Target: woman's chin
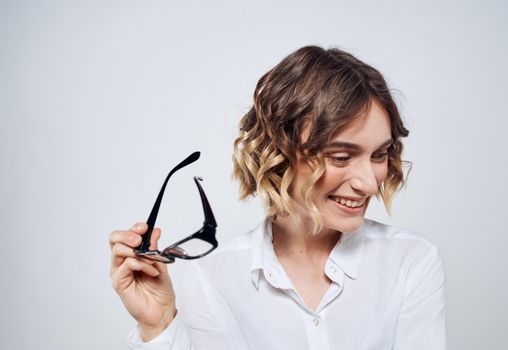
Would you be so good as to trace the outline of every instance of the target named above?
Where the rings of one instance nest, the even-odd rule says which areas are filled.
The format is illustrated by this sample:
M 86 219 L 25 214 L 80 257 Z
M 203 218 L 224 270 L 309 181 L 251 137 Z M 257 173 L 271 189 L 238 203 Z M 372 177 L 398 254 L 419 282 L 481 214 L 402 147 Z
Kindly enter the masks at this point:
M 356 216 L 358 217 L 340 218 L 335 218 L 332 220 L 325 220 L 325 226 L 333 230 L 343 232 L 351 232 L 357 230 L 363 224 L 364 220 L 364 216 Z
M 357 219 L 352 222 L 353 220 L 346 220 L 351 222 L 343 222 L 337 225 L 335 225 L 335 230 L 342 232 L 351 232 L 355 231 L 362 226 L 363 222 L 363 217 Z
M 323 212 L 325 226 L 333 230 L 336 230 L 342 232 L 351 232 L 356 230 L 363 224 L 366 210 L 369 204 L 370 196 L 362 208 L 349 209 L 335 203 L 331 202 L 326 203 L 329 205 Z

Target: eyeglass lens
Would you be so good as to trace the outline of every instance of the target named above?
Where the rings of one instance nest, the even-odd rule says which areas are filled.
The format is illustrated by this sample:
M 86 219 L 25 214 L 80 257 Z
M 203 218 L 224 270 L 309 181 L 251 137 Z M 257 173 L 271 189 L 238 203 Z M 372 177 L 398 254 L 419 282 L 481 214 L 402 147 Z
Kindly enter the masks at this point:
M 170 247 L 164 250 L 161 254 L 167 254 L 183 258 L 194 258 L 210 252 L 214 247 L 211 243 L 205 241 L 198 238 L 194 238 L 189 240 L 182 243 L 175 247 Z

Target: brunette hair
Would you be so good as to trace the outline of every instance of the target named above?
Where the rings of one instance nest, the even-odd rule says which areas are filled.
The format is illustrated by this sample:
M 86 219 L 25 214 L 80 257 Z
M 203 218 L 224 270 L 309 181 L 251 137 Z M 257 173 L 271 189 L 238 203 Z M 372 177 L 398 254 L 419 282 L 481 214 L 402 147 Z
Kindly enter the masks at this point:
M 319 232 L 322 227 L 322 220 L 316 206 L 309 198 L 310 191 L 325 172 L 323 148 L 334 136 L 354 120 L 368 111 L 373 101 L 378 102 L 389 115 L 393 143 L 388 152 L 388 174 L 375 197 L 381 197 L 389 214 L 393 196 L 405 183 L 401 156 L 403 148 L 400 138 L 409 135 L 399 115 L 398 108 L 382 75 L 379 71 L 339 48 L 324 49 L 317 46 L 305 46 L 292 53 L 260 78 L 254 92 L 254 105 L 240 120 L 240 132 L 234 143 L 233 164 L 233 177 L 240 182 L 240 199 L 260 194 L 268 216 L 287 215 L 296 216 L 288 190 L 295 175 L 294 170 L 299 152 L 314 171 L 302 188 L 302 197 L 314 223 L 313 233 Z M 303 129 L 309 122 L 313 126 L 306 143 L 301 144 L 300 139 Z

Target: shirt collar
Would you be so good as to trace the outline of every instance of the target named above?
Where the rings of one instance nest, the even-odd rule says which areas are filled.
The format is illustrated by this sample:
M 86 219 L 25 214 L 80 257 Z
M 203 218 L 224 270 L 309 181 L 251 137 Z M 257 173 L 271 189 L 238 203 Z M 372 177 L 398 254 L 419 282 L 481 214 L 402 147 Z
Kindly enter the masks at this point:
M 251 242 L 253 256 L 251 270 L 251 278 L 256 288 L 260 287 L 259 284 L 260 273 L 263 272 L 267 280 L 276 287 L 283 288 L 291 288 L 291 282 L 283 271 L 282 267 L 278 261 L 273 248 L 272 239 L 272 218 L 266 217 L 253 231 Z M 325 271 L 325 273 L 330 265 L 334 265 L 350 278 L 355 280 L 358 276 L 358 270 L 364 250 L 365 240 L 365 221 L 360 227 L 353 231 L 349 232 L 343 232 L 339 240 L 331 251 Z M 327 274 L 335 283 L 343 284 L 343 277 L 342 273 L 338 275 Z
M 258 289 L 260 274 L 262 272 L 267 280 L 276 287 L 282 288 L 283 287 L 290 288 L 291 284 L 289 280 L 280 277 L 285 276 L 275 254 L 272 241 L 272 218 L 267 217 L 254 229 L 254 233 L 252 237 L 253 258 L 251 270 L 251 276 L 254 284 Z M 282 284 L 279 282 L 287 282 Z
M 346 275 L 352 279 L 357 279 L 360 262 L 364 253 L 365 239 L 365 220 L 360 227 L 353 231 L 341 233 L 341 237 L 332 250 L 330 254 L 329 259 L 341 269 Z

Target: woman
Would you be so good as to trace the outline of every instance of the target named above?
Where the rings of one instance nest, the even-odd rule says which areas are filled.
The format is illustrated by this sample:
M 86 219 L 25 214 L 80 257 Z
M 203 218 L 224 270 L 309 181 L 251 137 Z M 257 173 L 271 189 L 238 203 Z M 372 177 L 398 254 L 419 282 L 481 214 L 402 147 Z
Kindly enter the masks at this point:
M 408 135 L 385 81 L 377 70 L 341 50 L 308 46 L 295 51 L 262 77 L 255 88 L 253 108 L 242 118 L 234 152 L 234 177 L 240 181 L 242 199 L 255 194 L 260 195 L 266 208 L 267 218 L 258 227 L 226 244 L 204 258 L 191 263 L 183 284 L 180 309 L 176 310 L 174 293 L 165 265 L 138 258 L 133 253 L 147 227 L 140 223 L 125 231 L 115 231 L 110 236 L 113 258 L 111 273 L 113 285 L 127 309 L 138 322 L 138 327 L 128 336 L 132 348 L 167 349 L 445 349 L 445 271 L 440 253 L 433 243 L 416 233 L 365 219 L 365 212 L 373 196 L 383 200 L 388 211 L 394 194 L 404 183 L 401 155 L 403 148 L 400 138 Z M 152 235 L 152 246 L 156 246 L 161 231 L 157 228 Z

